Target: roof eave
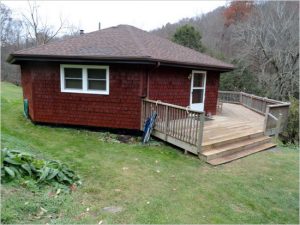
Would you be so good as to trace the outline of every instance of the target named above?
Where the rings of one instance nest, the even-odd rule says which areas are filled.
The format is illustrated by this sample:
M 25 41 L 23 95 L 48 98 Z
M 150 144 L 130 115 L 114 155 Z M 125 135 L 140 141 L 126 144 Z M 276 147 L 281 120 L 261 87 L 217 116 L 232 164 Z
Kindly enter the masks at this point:
M 19 64 L 23 61 L 39 61 L 64 62 L 81 63 L 79 62 L 92 63 L 102 62 L 111 63 L 122 63 L 131 64 L 135 63 L 144 64 L 156 64 L 158 61 L 162 65 L 166 66 L 179 67 L 195 69 L 203 69 L 214 70 L 223 72 L 227 72 L 231 71 L 236 68 L 233 66 L 220 66 L 201 64 L 195 64 L 187 62 L 178 62 L 156 59 L 145 56 L 146 57 L 107 57 L 85 56 L 63 56 L 43 55 L 39 55 L 17 54 L 10 54 L 6 61 L 12 64 Z

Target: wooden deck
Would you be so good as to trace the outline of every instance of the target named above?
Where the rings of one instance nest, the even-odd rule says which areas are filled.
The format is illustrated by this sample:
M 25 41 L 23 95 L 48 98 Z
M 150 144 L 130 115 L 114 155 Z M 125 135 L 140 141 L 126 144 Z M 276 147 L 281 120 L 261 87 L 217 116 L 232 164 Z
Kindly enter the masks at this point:
M 263 132 L 264 116 L 261 115 L 243 106 L 237 104 L 223 103 L 222 112 L 215 115 L 211 121 L 205 121 L 204 125 L 204 129 L 202 146 L 206 146 L 211 144 L 216 143 L 233 138 L 239 136 L 243 135 L 256 133 Z
M 141 130 L 143 130 L 145 120 L 155 112 L 157 113 L 157 118 L 153 130 L 152 135 L 181 148 L 196 155 L 213 165 L 217 165 L 231 161 L 276 146 L 268 135 L 275 134 L 276 137 L 282 131 L 287 120 L 289 103 L 281 102 L 274 100 L 260 97 L 241 92 L 220 92 L 220 99 L 223 103 L 221 112 L 209 119 L 204 117 L 204 112 L 195 111 L 188 108 L 167 103 L 145 99 L 142 100 L 141 120 Z

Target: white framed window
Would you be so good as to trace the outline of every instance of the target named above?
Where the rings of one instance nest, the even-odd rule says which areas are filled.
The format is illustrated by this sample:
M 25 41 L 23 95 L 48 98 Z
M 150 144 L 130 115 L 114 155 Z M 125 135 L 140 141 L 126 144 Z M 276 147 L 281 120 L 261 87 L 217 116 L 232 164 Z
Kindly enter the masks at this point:
M 60 67 L 61 92 L 80 93 L 94 94 L 98 94 L 109 95 L 109 66 L 87 65 L 82 65 L 61 64 Z

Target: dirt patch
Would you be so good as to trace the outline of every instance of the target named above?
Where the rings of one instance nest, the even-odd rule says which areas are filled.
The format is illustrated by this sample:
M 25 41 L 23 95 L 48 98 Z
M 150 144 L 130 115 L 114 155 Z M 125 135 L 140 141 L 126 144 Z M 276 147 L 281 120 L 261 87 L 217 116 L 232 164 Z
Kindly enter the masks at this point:
M 107 132 L 103 133 L 102 132 L 99 136 L 99 140 L 106 142 L 115 143 L 122 143 L 135 144 L 140 142 L 141 141 L 141 137 L 137 136 L 122 134 L 115 134 Z
M 118 135 L 117 138 L 118 141 L 122 143 L 136 143 L 138 142 L 138 138 L 133 136 L 127 135 Z

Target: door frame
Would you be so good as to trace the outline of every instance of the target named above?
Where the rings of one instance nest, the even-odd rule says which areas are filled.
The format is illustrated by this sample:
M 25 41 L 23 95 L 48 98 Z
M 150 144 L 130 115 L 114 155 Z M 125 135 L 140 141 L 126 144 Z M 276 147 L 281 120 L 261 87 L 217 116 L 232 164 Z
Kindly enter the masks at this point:
M 192 93 L 194 89 L 202 89 L 203 91 L 203 112 L 204 110 L 205 104 L 206 88 L 207 72 L 208 71 L 196 70 L 192 70 L 191 82 L 190 95 L 190 107 L 192 107 Z M 194 74 L 197 73 L 202 73 L 204 76 L 204 83 L 202 88 L 195 88 L 193 87 L 194 79 Z

